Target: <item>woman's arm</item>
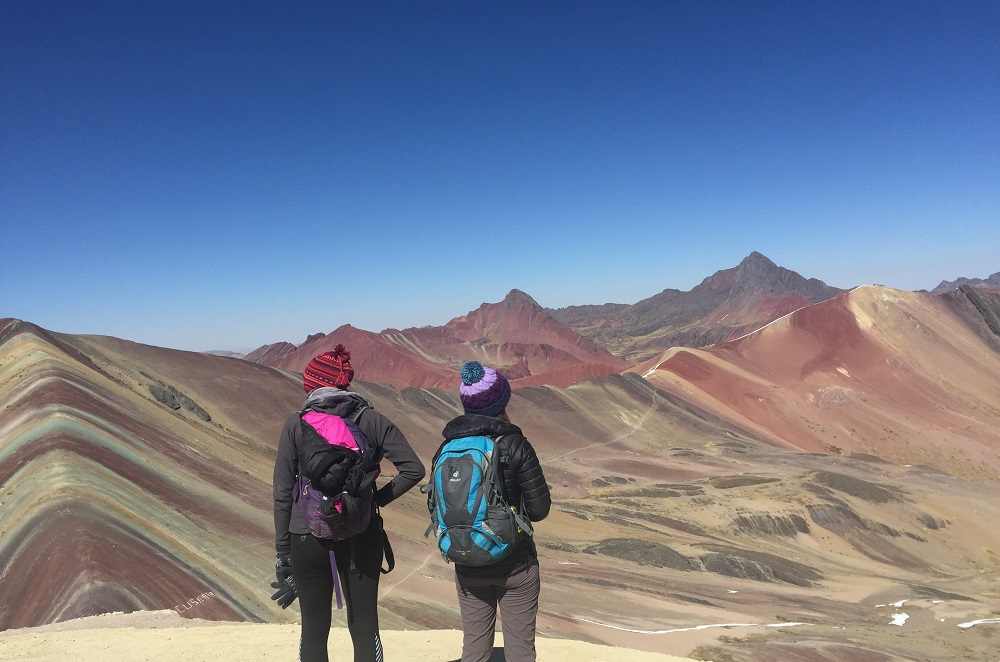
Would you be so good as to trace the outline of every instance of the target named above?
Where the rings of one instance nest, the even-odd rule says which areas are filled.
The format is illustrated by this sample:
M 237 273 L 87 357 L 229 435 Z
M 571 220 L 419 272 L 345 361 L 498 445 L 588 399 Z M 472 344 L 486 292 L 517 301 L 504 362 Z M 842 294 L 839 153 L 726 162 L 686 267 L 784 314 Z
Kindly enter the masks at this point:
M 397 470 L 397 476 L 377 491 L 376 501 L 379 507 L 383 507 L 403 494 L 419 483 L 426 474 L 424 466 L 401 431 L 387 418 L 370 407 L 361 416 L 358 425 L 370 440 L 383 450 L 386 458 L 390 460 Z
M 532 522 L 538 522 L 546 518 L 551 508 L 551 495 L 541 466 L 536 453 L 528 440 L 524 439 L 517 449 L 520 462 L 517 477 L 522 496 L 525 513 Z
M 295 426 L 298 425 L 298 416 L 294 415 L 287 420 L 279 438 L 272 483 L 273 487 L 275 538 L 277 556 L 289 556 L 291 544 L 289 530 L 289 523 L 291 515 L 292 499 L 297 473 L 297 458 L 293 435 Z

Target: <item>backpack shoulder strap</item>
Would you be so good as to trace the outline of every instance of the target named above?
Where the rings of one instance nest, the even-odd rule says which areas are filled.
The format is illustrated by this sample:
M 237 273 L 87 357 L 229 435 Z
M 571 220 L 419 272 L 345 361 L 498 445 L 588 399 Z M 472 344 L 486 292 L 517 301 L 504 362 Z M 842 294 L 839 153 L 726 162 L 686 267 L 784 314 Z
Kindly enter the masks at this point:
M 530 537 L 533 537 L 533 527 L 530 521 L 523 513 L 523 503 L 512 504 L 505 492 L 505 484 L 500 449 L 500 440 L 512 436 L 516 439 L 517 435 L 500 435 L 494 438 L 495 461 L 491 463 L 494 467 L 496 486 L 502 500 L 511 511 L 516 524 L 522 531 Z M 510 459 L 516 449 L 510 448 L 508 454 L 508 459 Z
M 491 438 L 494 444 L 493 453 L 490 460 L 490 468 L 491 476 L 498 495 L 505 503 L 508 503 L 508 499 L 505 493 L 505 489 L 503 473 L 500 441 L 504 438 L 504 434 Z
M 430 465 L 432 470 L 445 446 L 452 440 L 450 439 L 444 439 L 438 447 L 434 454 Z
M 357 409 L 351 416 L 351 420 L 357 425 L 359 425 L 362 414 L 369 409 L 371 405 L 365 404 L 357 408 Z

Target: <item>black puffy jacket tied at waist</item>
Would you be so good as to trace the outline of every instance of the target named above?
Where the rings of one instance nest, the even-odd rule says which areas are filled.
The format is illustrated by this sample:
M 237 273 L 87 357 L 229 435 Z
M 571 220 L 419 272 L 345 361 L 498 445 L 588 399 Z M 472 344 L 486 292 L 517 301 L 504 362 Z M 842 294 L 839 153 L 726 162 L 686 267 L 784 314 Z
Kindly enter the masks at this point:
M 493 438 L 497 444 L 503 481 L 503 493 L 510 505 L 520 508 L 522 513 L 533 522 L 539 522 L 548 516 L 551 505 L 551 495 L 541 465 L 534 449 L 519 427 L 504 419 L 470 414 L 465 414 L 450 421 L 443 430 L 445 440 L 481 435 Z M 494 565 L 483 568 L 457 567 L 461 573 L 491 573 L 504 571 L 510 566 L 524 561 L 526 557 L 537 557 L 533 540 L 529 540 L 500 568 Z

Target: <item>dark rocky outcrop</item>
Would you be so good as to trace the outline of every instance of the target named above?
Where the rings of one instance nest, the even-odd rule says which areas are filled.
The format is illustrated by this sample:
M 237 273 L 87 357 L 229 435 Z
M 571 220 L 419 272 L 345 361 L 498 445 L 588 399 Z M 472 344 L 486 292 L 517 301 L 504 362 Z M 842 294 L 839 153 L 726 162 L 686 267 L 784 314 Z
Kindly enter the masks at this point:
M 1000 336 L 1000 296 L 997 292 L 978 290 L 968 286 L 962 286 L 961 291 L 982 316 L 984 322 L 987 326 L 995 335 Z M 994 277 L 1000 277 L 1000 274 L 994 274 Z
M 928 567 L 922 559 L 896 546 L 886 537 L 897 538 L 902 535 L 900 531 L 881 523 L 863 519 L 846 504 L 816 504 L 808 506 L 810 516 L 815 524 L 832 532 L 843 538 L 854 548 L 869 558 L 886 564 L 908 569 L 915 569 Z M 919 536 L 908 536 L 920 542 Z
M 186 395 L 172 386 L 158 383 L 153 383 L 148 385 L 149 392 L 157 401 L 174 410 L 184 410 L 188 411 L 205 422 L 211 421 L 211 417 L 207 411 Z
M 1000 287 L 990 289 L 964 285 L 956 289 L 948 291 L 940 295 L 941 300 L 977 334 L 980 338 L 996 351 L 1000 352 Z
M 773 515 L 769 513 L 757 512 L 739 513 L 732 522 L 731 526 L 740 532 L 754 535 L 794 537 L 799 533 L 807 534 L 810 530 L 807 522 L 802 516 L 794 513 L 785 515 Z
M 866 530 L 867 526 L 862 518 L 855 513 L 847 504 L 815 504 L 808 506 L 809 514 L 814 523 L 819 526 L 838 534 L 843 535 L 851 531 Z
M 649 566 L 670 568 L 680 570 L 693 570 L 691 560 L 667 546 L 659 543 L 644 540 L 619 538 L 602 541 L 585 549 L 585 553 L 609 556 Z
M 843 474 L 821 471 L 815 473 L 813 478 L 815 482 L 842 493 L 874 503 L 885 503 L 902 500 L 899 494 L 895 489 L 886 487 L 867 481 Z
M 722 476 L 710 478 L 708 482 L 711 486 L 717 489 L 728 489 L 766 484 L 779 482 L 779 479 L 759 476 L 743 475 L 737 475 L 733 476 Z
M 684 494 L 688 496 L 695 496 L 704 494 L 704 489 L 698 485 L 682 483 L 658 483 L 653 486 L 657 488 L 682 492 Z
M 762 552 L 721 547 L 712 547 L 713 551 L 701 557 L 701 562 L 708 571 L 728 576 L 767 582 L 783 582 L 805 587 L 811 586 L 822 578 L 822 574 L 814 568 L 785 558 Z
M 936 518 L 926 513 L 920 513 L 917 517 L 918 521 L 926 528 L 932 530 L 937 530 L 945 528 L 948 523 L 944 520 Z
M 707 531 L 698 525 L 671 517 L 648 512 L 645 510 L 639 510 L 629 511 L 617 509 L 613 509 L 609 511 L 614 513 L 620 518 L 628 518 L 642 521 L 673 529 L 694 535 L 701 536 L 709 535 Z
M 610 475 L 601 477 L 592 480 L 592 486 L 597 487 L 610 487 L 614 485 L 620 486 L 635 482 L 635 479 L 630 477 L 628 478 L 620 476 Z
M 977 600 L 963 595 L 945 591 L 931 587 L 920 585 L 909 585 L 916 595 L 923 598 L 932 599 L 957 601 L 974 602 Z

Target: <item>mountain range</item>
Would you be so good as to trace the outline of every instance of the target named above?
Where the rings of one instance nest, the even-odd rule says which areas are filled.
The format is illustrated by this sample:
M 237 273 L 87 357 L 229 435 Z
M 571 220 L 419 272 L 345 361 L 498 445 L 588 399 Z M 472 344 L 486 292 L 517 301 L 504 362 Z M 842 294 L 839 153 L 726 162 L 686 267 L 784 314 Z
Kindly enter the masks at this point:
M 1000 271 L 985 278 L 972 278 L 960 277 L 952 281 L 943 281 L 931 291 L 936 294 L 940 294 L 958 289 L 962 286 L 968 286 L 980 288 L 985 288 L 1000 289 Z
M 354 367 L 366 380 L 402 387 L 434 387 L 449 388 L 454 385 L 458 368 L 466 360 L 477 360 L 500 367 L 517 386 L 546 383 L 566 386 L 586 378 L 615 373 L 624 369 L 628 363 L 554 319 L 531 296 L 513 289 L 501 302 L 483 304 L 477 309 L 454 319 L 442 326 L 384 330 L 376 333 L 344 325 L 327 334 L 312 334 L 300 345 L 284 342 L 266 345 L 247 354 L 247 360 L 294 372 L 301 372 L 312 357 L 342 343 L 351 350 Z
M 555 318 L 628 360 L 641 360 L 672 346 L 706 346 L 737 337 L 799 308 L 834 296 L 842 291 L 814 278 L 805 278 L 795 272 L 779 266 L 759 252 L 753 252 L 734 267 L 716 272 L 690 291 L 668 289 L 636 303 L 574 306 L 549 311 Z
M 462 410 L 454 385 L 456 363 L 474 356 L 509 369 L 516 386 L 508 412 L 537 448 L 555 499 L 552 515 L 536 529 L 546 589 L 538 628 L 548 636 L 732 662 L 780 659 L 838 662 L 991 658 L 996 648 L 987 626 L 958 627 L 1000 614 L 995 578 L 1000 570 L 1000 454 L 1000 291 L 965 285 L 938 295 L 868 285 L 834 293 L 788 274 L 780 276 L 810 302 L 740 334 L 734 326 L 710 346 L 675 346 L 633 362 L 614 355 L 518 291 L 438 327 L 368 332 L 348 326 L 259 352 L 278 367 L 236 358 L 160 348 L 111 337 L 56 333 L 21 319 L 0 321 L 0 631 L 113 611 L 176 609 L 194 619 L 290 622 L 298 615 L 269 601 L 273 556 L 270 479 L 279 427 L 302 404 L 301 368 L 312 354 L 340 340 L 354 350 L 359 377 L 353 387 L 395 423 L 426 461 L 437 448 L 444 423 Z M 422 536 L 428 520 L 423 496 L 414 490 L 384 510 L 399 567 L 383 579 L 379 614 L 385 629 L 451 629 L 459 626 L 452 571 Z M 744 264 L 707 279 L 701 292 L 729 291 L 760 302 L 760 273 L 779 273 L 752 255 Z
M 354 365 L 373 381 L 400 386 L 451 386 L 461 362 L 474 359 L 499 366 L 519 386 L 542 384 L 566 386 L 586 378 L 609 374 L 675 345 L 704 346 L 742 335 L 801 307 L 835 296 L 843 291 L 779 266 L 758 252 L 753 252 L 735 267 L 719 271 L 688 292 L 670 289 L 633 304 L 611 304 L 545 309 L 529 295 L 515 288 L 499 303 L 488 303 L 439 327 L 388 329 L 376 333 L 345 325 L 327 334 L 315 333 L 298 346 L 284 340 L 260 347 L 244 356 L 248 360 L 299 373 L 313 356 L 343 342 L 352 352 Z

